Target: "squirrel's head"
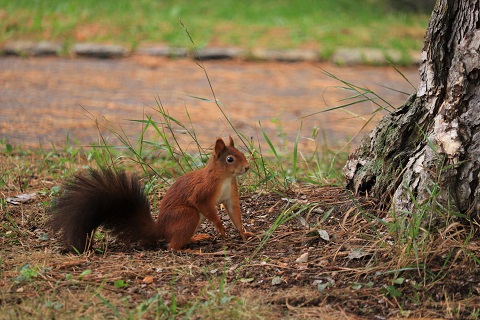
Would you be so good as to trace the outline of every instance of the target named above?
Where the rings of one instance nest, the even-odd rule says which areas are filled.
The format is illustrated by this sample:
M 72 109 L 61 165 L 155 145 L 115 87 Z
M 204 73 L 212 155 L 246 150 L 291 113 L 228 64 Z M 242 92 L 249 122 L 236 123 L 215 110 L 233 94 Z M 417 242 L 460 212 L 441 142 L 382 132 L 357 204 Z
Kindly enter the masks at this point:
M 226 171 L 226 173 L 233 175 L 241 175 L 247 172 L 249 168 L 249 165 L 245 156 L 245 155 L 235 148 L 233 140 L 231 136 L 229 138 L 229 145 L 227 146 L 223 140 L 224 139 L 219 138 L 216 140 L 214 152 L 214 158 L 217 166 L 218 166 Z

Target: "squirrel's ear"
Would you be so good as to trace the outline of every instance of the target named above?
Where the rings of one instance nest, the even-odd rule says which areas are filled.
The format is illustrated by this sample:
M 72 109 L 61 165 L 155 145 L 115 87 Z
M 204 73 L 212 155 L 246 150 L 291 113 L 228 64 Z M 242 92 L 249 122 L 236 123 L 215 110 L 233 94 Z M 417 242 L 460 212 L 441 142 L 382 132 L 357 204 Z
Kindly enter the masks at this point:
M 230 135 L 229 138 L 229 145 L 230 147 L 234 147 L 234 142 L 232 137 Z
M 226 146 L 223 140 L 224 139 L 219 138 L 216 140 L 215 147 L 215 154 L 218 155 L 224 150 Z

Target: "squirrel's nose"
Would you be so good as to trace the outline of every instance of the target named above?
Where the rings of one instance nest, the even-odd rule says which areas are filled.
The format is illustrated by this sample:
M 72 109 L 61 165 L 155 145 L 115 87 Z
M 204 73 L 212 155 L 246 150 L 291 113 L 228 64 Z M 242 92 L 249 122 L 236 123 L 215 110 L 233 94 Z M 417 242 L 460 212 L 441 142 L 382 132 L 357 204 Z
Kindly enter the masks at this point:
M 245 172 L 247 172 L 249 170 L 249 166 L 246 166 L 245 168 Z

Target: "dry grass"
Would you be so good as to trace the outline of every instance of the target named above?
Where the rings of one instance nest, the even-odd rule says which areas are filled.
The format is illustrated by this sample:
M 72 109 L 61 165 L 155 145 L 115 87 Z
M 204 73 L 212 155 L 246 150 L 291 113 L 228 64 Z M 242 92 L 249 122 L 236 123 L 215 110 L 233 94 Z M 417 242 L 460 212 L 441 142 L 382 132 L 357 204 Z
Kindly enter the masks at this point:
M 189 246 L 188 252 L 168 252 L 164 243 L 152 250 L 133 246 L 129 248 L 100 232 L 95 245 L 98 251 L 79 256 L 61 253 L 58 241 L 45 228 L 50 202 L 54 199 L 55 187 L 76 168 L 86 164 L 86 160 L 74 153 L 64 154 L 27 153 L 11 150 L 0 155 L 1 218 L 0 313 L 4 318 L 145 318 L 242 319 L 309 318 L 338 319 L 414 317 L 437 318 L 478 318 L 480 302 L 479 239 L 473 226 L 455 220 L 430 232 L 421 250 L 414 254 L 406 250 L 389 230 L 392 223 L 386 213 L 375 211 L 375 202 L 365 198 L 356 198 L 343 188 L 302 185 L 285 194 L 261 191 L 243 193 L 242 204 L 246 229 L 257 234 L 255 238 L 243 243 L 228 220 L 224 220 L 230 237 L 225 242 L 217 238 L 211 225 L 206 222 L 200 231 L 214 235 L 214 240 Z M 6 199 L 22 193 L 37 194 L 31 202 L 15 205 L 7 203 Z M 286 222 L 277 224 L 281 216 Z

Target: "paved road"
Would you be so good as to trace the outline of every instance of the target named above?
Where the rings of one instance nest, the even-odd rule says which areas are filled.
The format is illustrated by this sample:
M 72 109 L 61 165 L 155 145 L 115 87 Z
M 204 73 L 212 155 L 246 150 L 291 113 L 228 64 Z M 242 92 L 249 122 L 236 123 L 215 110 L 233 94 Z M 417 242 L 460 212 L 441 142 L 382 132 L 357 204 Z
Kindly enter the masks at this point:
M 137 56 L 118 60 L 52 58 L 37 58 L 0 57 L 0 137 L 6 139 L 8 143 L 33 147 L 55 145 L 60 146 L 64 145 L 67 135 L 82 144 L 89 144 L 98 140 L 98 131 L 92 116 L 104 124 L 106 118 L 112 126 L 121 126 L 132 138 L 139 135 L 141 128 L 139 124 L 127 119 L 141 119 L 146 115 L 151 115 L 160 122 L 155 97 L 159 97 L 171 116 L 188 123 L 187 111 L 202 144 L 209 145 L 216 136 L 228 136 L 232 131 L 215 105 L 192 97 L 213 98 L 203 70 L 193 61 Z M 345 80 L 371 88 L 394 106 L 400 106 L 407 96 L 384 87 L 390 87 L 400 91 L 413 92 L 412 88 L 392 67 L 340 67 L 327 64 L 219 61 L 208 61 L 204 63 L 217 97 L 225 106 L 225 110 L 234 125 L 246 135 L 262 140 L 258 121 L 273 139 L 280 131 L 288 141 L 294 140 L 301 123 L 298 118 L 338 104 L 338 100 L 350 96 L 343 90 L 333 88 L 342 84 L 323 74 L 322 68 Z M 302 120 L 302 137 L 310 137 L 314 127 L 320 128 L 329 143 L 343 143 L 358 132 L 365 122 L 344 111 L 336 111 L 316 115 Z M 371 102 L 348 109 L 368 118 L 370 113 L 377 108 Z M 415 86 L 419 82 L 416 68 L 401 69 L 406 76 Z M 108 137 L 113 136 L 106 130 L 101 131 Z M 302 139 L 303 144 L 312 144 L 306 139 Z

